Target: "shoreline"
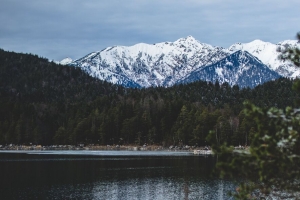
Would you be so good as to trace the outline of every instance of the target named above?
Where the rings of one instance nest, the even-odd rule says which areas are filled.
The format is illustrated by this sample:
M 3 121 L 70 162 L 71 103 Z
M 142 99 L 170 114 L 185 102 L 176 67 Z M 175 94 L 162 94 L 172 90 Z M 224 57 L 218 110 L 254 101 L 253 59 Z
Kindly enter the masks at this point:
M 34 145 L 29 146 L 23 145 L 10 145 L 6 146 L 0 146 L 0 152 L 3 151 L 95 151 L 99 150 L 106 151 L 156 151 L 182 152 L 189 152 L 194 154 L 195 155 L 201 155 L 212 154 L 211 150 L 204 147 L 192 147 L 188 146 L 180 147 L 175 146 L 165 147 L 157 145 L 145 145 L 141 146 L 129 145 L 112 145 L 114 146 L 106 145 L 107 146 L 101 145 L 86 145 L 88 146 L 81 145 L 77 146 L 73 145 L 52 145 L 48 146 Z

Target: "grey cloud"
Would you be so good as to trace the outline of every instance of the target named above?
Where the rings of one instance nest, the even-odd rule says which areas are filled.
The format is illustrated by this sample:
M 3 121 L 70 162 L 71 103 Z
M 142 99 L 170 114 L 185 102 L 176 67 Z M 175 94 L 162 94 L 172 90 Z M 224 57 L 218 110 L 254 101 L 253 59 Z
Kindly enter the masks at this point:
M 296 30 L 300 14 L 298 10 L 300 2 L 294 0 L 286 1 L 266 0 L 262 1 L 218 0 L 163 0 L 142 1 L 138 0 L 113 0 L 105 1 L 91 0 L 87 1 L 77 0 L 51 1 L 29 0 L 24 1 L 18 0 L 2 0 L 0 10 L 0 48 L 21 52 L 28 52 L 52 59 L 60 60 L 67 56 L 74 58 L 78 58 L 92 51 L 100 50 L 108 46 L 119 45 L 132 45 L 139 42 L 152 43 L 167 41 L 173 41 L 181 37 L 192 35 L 200 41 L 218 46 L 226 47 L 235 42 L 248 42 L 257 38 L 275 43 L 285 39 L 292 39 L 298 30 Z

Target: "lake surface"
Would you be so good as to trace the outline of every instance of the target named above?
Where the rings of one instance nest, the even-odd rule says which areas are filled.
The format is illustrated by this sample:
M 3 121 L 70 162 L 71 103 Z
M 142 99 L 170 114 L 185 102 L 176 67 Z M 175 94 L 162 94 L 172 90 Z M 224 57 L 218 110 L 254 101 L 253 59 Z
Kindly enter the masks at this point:
M 1 199 L 95 199 L 132 200 L 137 199 L 150 200 L 157 199 L 171 200 L 185 199 L 232 199 L 226 195 L 229 190 L 235 190 L 235 185 L 232 181 L 222 180 L 210 174 L 217 159 L 212 156 L 196 156 L 188 152 L 124 151 L 0 151 L 0 193 Z

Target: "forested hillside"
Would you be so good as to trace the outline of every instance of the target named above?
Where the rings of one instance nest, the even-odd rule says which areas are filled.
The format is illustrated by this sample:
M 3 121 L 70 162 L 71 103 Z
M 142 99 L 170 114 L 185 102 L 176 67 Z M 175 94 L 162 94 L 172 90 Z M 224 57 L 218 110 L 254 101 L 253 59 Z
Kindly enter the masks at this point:
M 254 130 L 251 119 L 246 119 L 241 111 L 245 100 L 249 100 L 260 107 L 268 107 L 272 106 L 283 108 L 292 104 L 299 97 L 291 90 L 293 81 L 282 78 L 259 86 L 253 89 L 241 89 L 237 86 L 230 87 L 227 83 L 220 85 L 218 82 L 214 84 L 200 81 L 184 85 L 178 85 L 168 88 L 161 87 L 142 89 L 130 89 L 108 83 L 91 77 L 78 68 L 59 65 L 37 56 L 0 50 L 0 144 L 29 144 L 29 143 L 46 145 L 53 144 L 76 144 L 80 143 L 109 144 L 152 144 L 173 145 L 207 145 L 206 140 L 209 130 L 215 130 L 217 139 L 220 143 L 225 142 L 235 145 L 244 145 L 248 143 Z

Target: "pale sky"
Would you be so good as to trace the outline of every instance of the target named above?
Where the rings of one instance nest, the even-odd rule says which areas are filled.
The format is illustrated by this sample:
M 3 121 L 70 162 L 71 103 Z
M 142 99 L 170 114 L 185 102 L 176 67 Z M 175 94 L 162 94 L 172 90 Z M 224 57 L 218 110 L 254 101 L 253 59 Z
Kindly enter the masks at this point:
M 205 43 L 226 48 L 237 42 L 248 42 L 258 39 L 268 42 L 276 43 L 288 39 L 295 39 L 296 33 L 300 31 L 300 0 L 259 0 L 255 1 L 239 0 L 49 0 L 0 0 L 0 48 L 4 50 L 36 54 L 42 57 L 59 61 L 66 57 L 78 59 L 93 51 L 99 51 L 109 46 L 121 45 L 128 46 L 143 42 L 149 44 L 168 41 L 172 42 L 180 38 L 191 35 L 199 41 Z

